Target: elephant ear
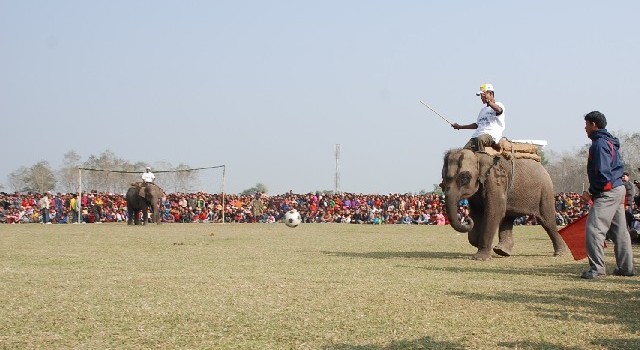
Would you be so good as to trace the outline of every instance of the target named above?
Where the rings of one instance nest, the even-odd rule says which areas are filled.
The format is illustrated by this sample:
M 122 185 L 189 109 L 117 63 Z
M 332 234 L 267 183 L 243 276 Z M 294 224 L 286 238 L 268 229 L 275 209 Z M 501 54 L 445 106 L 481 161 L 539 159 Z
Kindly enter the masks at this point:
M 486 154 L 482 153 L 476 153 L 478 160 L 478 182 L 484 185 L 489 175 L 491 169 L 494 165 L 494 158 Z

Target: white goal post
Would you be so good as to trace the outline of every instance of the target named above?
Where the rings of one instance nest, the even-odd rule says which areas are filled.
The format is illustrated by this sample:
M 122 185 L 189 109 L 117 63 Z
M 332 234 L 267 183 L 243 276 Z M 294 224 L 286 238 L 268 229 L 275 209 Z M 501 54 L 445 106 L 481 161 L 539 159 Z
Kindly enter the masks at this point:
M 221 220 L 224 225 L 225 221 L 225 197 L 226 195 L 224 190 L 226 177 L 226 165 L 218 165 L 216 166 L 171 170 L 162 170 L 154 171 L 154 173 L 172 173 L 196 171 L 201 170 L 222 168 L 222 177 L 220 193 L 221 194 L 222 206 Z M 89 171 L 104 172 L 128 174 L 140 174 L 140 171 L 135 171 L 115 170 L 99 169 L 79 167 L 78 190 L 77 208 L 78 220 L 80 224 L 82 216 L 82 171 L 84 170 Z

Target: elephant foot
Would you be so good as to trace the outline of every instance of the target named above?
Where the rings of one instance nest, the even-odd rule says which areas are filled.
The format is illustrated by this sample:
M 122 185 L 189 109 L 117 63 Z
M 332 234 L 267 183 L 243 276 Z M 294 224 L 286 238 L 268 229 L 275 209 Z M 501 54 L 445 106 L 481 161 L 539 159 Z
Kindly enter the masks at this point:
M 491 260 L 491 254 L 487 251 L 478 251 L 478 252 L 474 254 L 471 258 L 472 260 L 476 260 L 483 261 Z
M 555 250 L 553 255 L 554 257 L 563 256 L 567 253 L 567 249 L 563 248 L 559 249 L 557 249 Z
M 505 245 L 499 244 L 493 248 L 493 251 L 497 254 L 501 256 L 506 257 L 510 256 L 512 253 L 512 246 L 508 247 L 503 246 Z

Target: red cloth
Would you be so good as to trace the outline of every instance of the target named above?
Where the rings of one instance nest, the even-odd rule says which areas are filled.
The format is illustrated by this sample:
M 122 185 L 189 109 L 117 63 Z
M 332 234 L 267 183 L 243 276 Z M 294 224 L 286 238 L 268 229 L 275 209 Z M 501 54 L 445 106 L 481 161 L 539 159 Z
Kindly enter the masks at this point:
M 573 222 L 560 230 L 559 229 L 559 233 L 563 239 L 570 250 L 575 260 L 579 260 L 583 259 L 587 257 L 585 236 L 586 232 L 586 223 L 588 215 L 584 215 L 584 216 Z
M 587 214 L 558 231 L 559 233 L 569 248 L 575 260 L 580 260 L 587 257 L 586 248 L 586 225 L 588 214 Z M 603 246 L 606 248 L 606 241 Z

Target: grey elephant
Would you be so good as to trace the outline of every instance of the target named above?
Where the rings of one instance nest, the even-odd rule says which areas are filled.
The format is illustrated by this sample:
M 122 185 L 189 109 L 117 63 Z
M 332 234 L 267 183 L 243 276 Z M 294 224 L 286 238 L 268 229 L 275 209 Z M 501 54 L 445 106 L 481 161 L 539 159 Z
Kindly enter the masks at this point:
M 512 233 L 515 218 L 524 215 L 534 215 L 552 240 L 555 256 L 565 254 L 566 246 L 558 232 L 555 220 L 555 207 L 552 180 L 540 162 L 530 159 L 516 159 L 512 161 L 499 156 L 463 149 L 452 149 L 445 154 L 442 172 L 443 181 L 441 185 L 445 194 L 447 214 L 452 227 L 459 232 L 467 232 L 469 243 L 478 249 L 472 258 L 479 260 L 487 260 L 491 258 L 491 248 L 497 231 L 499 236 L 499 242 L 492 250 L 497 254 L 503 256 L 511 256 L 514 243 Z M 469 199 L 469 217 L 467 222 L 461 222 L 457 215 L 458 203 L 462 199 Z
M 142 188 L 142 182 L 131 183 L 131 186 L 126 194 L 128 217 L 128 225 L 136 224 L 134 225 L 140 225 L 140 214 L 142 211 L 142 225 L 146 224 L 147 212 L 148 208 L 151 207 L 153 216 L 153 222 L 160 224 L 159 201 L 164 193 L 160 187 L 152 183 L 148 183 Z

